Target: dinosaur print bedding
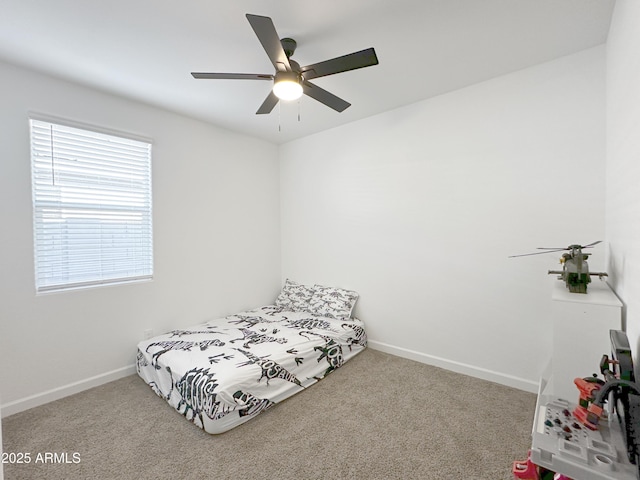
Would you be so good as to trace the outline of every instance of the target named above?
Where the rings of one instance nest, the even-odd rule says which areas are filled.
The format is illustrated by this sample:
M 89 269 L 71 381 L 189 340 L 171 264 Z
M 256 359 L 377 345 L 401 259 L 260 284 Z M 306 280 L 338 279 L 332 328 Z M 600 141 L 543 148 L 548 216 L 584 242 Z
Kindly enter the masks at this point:
M 307 388 L 339 367 L 366 347 L 367 339 L 363 323 L 353 318 L 345 320 L 313 315 L 306 312 L 290 311 L 271 305 L 213 320 L 194 327 L 174 331 L 140 342 L 137 355 L 137 372 L 156 394 L 165 400 L 187 419 L 211 434 L 222 433 L 243 423 L 288 397 Z

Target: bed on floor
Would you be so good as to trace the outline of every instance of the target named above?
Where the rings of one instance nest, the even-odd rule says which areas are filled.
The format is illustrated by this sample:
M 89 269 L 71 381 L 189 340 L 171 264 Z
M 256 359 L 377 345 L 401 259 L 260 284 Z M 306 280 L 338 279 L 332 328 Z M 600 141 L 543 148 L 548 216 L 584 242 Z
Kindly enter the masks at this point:
M 367 339 L 363 323 L 351 315 L 358 296 L 356 292 L 332 287 L 301 285 L 287 280 L 274 305 L 265 306 L 231 315 L 188 328 L 173 331 L 138 343 L 137 362 L 137 373 L 156 393 L 190 421 L 211 434 L 223 433 L 245 422 L 285 399 L 311 386 L 366 348 Z

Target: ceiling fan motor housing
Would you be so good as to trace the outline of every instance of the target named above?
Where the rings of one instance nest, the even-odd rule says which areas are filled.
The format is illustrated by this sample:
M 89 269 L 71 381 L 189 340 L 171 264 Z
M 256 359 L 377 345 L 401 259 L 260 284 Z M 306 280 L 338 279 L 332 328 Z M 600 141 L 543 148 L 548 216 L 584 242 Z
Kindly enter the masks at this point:
M 279 71 L 275 73 L 274 83 L 286 82 L 290 82 L 301 83 L 301 75 L 294 71 Z
M 292 57 L 297 47 L 297 43 L 294 39 L 286 37 L 287 38 L 282 38 L 280 41 L 287 58 Z

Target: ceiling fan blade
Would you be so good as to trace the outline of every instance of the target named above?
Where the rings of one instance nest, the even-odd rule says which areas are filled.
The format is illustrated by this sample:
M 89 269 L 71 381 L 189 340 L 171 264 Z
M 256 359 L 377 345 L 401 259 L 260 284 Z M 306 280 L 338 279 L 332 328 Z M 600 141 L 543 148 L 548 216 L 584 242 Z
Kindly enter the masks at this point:
M 331 108 L 339 112 L 343 111 L 351 105 L 351 104 L 342 99 L 319 87 L 307 81 L 302 81 L 303 93 Z
M 271 91 L 263 103 L 259 108 L 255 114 L 269 114 L 273 109 L 280 99 Z
M 308 80 L 325 76 L 379 64 L 374 48 L 370 48 L 364 50 L 307 66 L 301 68 L 301 72 L 305 80 Z
M 198 72 L 192 72 L 191 74 L 194 78 L 199 79 L 236 79 L 259 80 L 273 80 L 274 76 L 269 74 L 254 74 L 232 73 L 220 73 Z
M 247 14 L 245 15 L 266 52 L 269 58 L 277 71 L 291 71 L 290 63 L 282 46 L 276 30 L 271 18 L 257 15 Z

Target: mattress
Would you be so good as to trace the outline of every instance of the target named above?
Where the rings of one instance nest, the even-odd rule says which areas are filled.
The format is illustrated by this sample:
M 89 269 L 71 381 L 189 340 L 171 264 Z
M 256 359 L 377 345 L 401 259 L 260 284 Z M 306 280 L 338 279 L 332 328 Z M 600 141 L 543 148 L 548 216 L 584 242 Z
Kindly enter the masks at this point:
M 139 343 L 136 363 L 139 376 L 160 396 L 188 420 L 211 434 L 223 433 L 247 421 L 285 399 L 311 386 L 338 368 L 365 348 L 367 339 L 363 323 L 355 318 L 343 320 L 296 311 L 290 311 L 271 305 L 213 320 L 190 328 L 175 330 Z

